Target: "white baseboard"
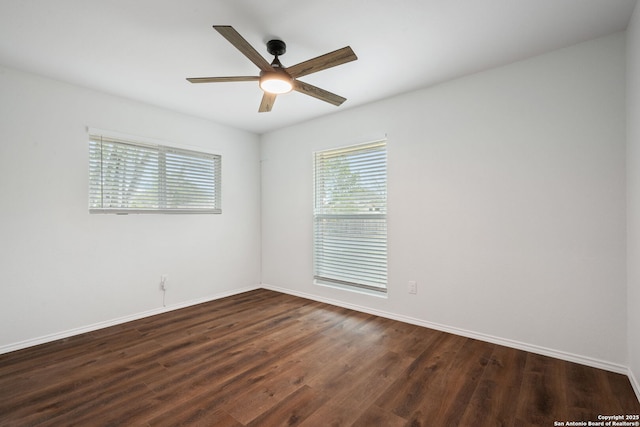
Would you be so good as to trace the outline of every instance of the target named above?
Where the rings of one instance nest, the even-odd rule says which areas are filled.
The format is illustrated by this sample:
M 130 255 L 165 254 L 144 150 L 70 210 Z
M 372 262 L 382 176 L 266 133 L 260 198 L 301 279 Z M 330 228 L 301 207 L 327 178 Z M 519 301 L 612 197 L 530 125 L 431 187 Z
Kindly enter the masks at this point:
M 8 353 L 14 351 L 54 341 L 89 332 L 144 318 L 164 313 L 231 296 L 260 288 L 262 286 L 250 286 L 244 288 L 223 292 L 205 297 L 179 303 L 125 316 L 118 318 L 89 325 L 64 331 L 43 336 L 7 345 L 0 346 L 0 354 Z
M 575 354 L 517 341 L 493 336 L 481 333 L 444 325 L 394 313 L 386 312 L 327 298 L 266 284 L 262 284 L 262 288 L 292 295 L 349 309 L 424 327 L 449 333 L 530 352 L 563 360 L 622 374 L 629 375 L 630 369 L 626 366 L 585 356 Z M 638 395 L 638 385 L 637 380 L 634 387 Z

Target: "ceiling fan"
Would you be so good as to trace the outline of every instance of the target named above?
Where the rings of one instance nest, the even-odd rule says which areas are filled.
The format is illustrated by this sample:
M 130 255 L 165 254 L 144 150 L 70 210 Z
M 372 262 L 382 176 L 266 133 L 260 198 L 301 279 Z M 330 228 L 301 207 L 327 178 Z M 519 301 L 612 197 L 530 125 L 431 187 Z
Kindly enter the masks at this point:
M 190 83 L 231 82 L 258 81 L 260 87 L 264 92 L 258 112 L 270 112 L 277 96 L 294 90 L 337 106 L 341 105 L 346 99 L 340 96 L 299 80 L 297 78 L 358 59 L 352 49 L 348 46 L 289 67 L 284 67 L 278 58 L 286 52 L 286 45 L 284 41 L 278 40 L 270 40 L 267 44 L 267 51 L 275 57 L 270 64 L 231 26 L 212 26 L 217 31 L 260 69 L 260 76 L 209 77 L 187 78 Z

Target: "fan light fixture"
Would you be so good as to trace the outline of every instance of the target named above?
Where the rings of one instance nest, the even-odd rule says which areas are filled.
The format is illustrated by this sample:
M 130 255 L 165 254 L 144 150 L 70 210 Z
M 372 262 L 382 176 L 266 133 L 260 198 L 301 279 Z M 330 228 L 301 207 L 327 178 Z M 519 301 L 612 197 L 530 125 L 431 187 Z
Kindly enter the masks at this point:
M 259 83 L 260 88 L 264 91 L 269 93 L 276 94 L 282 94 L 290 92 L 293 89 L 292 78 L 284 73 L 275 71 L 277 72 L 266 72 L 262 73 Z

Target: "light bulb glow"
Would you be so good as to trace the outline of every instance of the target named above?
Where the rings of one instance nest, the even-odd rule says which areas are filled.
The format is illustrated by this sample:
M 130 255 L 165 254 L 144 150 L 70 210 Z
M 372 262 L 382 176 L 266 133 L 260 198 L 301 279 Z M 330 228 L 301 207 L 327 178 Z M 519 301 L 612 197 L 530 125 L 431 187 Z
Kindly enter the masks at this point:
M 292 83 L 292 79 L 287 75 L 280 72 L 267 72 L 261 76 L 259 85 L 263 91 L 275 94 L 283 94 L 291 91 L 293 87 Z

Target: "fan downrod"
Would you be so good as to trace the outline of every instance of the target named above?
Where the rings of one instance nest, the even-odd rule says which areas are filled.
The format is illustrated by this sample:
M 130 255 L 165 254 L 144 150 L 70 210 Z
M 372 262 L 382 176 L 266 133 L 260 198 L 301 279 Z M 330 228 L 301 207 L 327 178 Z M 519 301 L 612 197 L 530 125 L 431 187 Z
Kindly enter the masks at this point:
M 286 45 L 284 41 L 280 40 L 271 40 L 267 42 L 267 49 L 268 53 L 277 57 L 286 53 Z

